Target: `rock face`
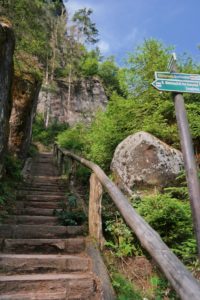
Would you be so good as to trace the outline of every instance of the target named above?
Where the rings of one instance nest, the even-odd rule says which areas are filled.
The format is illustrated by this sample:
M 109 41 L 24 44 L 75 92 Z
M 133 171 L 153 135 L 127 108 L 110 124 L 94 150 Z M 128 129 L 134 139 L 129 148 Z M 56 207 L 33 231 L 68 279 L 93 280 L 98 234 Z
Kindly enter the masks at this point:
M 17 156 L 21 158 L 25 158 L 26 156 L 31 139 L 32 133 L 32 125 L 34 117 L 36 110 L 39 91 L 42 83 L 34 79 L 30 74 L 25 77 L 15 77 L 13 87 L 13 104 L 10 121 L 9 149 L 13 153 L 17 154 Z
M 69 95 L 69 89 L 67 84 L 61 81 L 57 81 L 55 90 L 50 92 L 44 90 L 40 93 L 38 106 L 37 111 L 45 116 L 45 120 L 47 118 L 47 114 L 49 114 L 49 121 L 56 121 L 73 125 L 81 121 L 90 122 L 95 113 L 99 109 L 105 109 L 108 101 L 103 87 L 99 80 L 92 78 L 94 79 L 83 80 L 77 81 L 71 85 L 70 98 Z
M 135 188 L 140 189 L 147 187 L 159 187 L 157 188 L 168 186 L 175 178 L 183 166 L 183 162 L 182 153 L 164 143 L 150 134 L 145 132 L 140 132 L 129 136 L 117 146 L 111 165 L 111 170 L 112 170 L 116 181 L 123 190 L 129 192 Z
M 2 172 L 3 162 L 3 158 L 5 154 L 7 147 L 8 138 L 9 130 L 9 120 L 11 109 L 12 102 L 11 91 L 12 82 L 13 74 L 13 57 L 15 41 L 14 34 L 10 26 L 0 21 L 0 176 Z

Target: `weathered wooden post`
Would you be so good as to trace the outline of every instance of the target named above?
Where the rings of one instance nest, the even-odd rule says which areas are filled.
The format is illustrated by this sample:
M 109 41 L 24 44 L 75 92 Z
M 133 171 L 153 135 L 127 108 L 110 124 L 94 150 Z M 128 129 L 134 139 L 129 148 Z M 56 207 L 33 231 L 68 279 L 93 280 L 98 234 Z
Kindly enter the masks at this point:
M 71 166 L 69 176 L 69 182 L 72 187 L 74 186 L 75 182 L 76 174 L 76 170 L 77 164 L 75 160 L 73 158 L 71 161 Z
M 64 159 L 64 155 L 61 150 L 60 152 L 59 150 L 58 164 L 59 171 L 62 176 L 63 173 L 63 169 Z
M 200 183 L 198 178 L 197 167 L 195 160 L 194 151 L 186 112 L 184 100 L 182 93 L 186 92 L 189 93 L 200 93 L 200 74 L 193 74 L 177 73 L 176 59 L 176 55 L 173 54 L 169 63 L 168 70 L 170 72 L 155 72 L 155 81 L 151 84 L 160 91 L 164 91 L 173 92 L 173 98 L 175 106 L 176 117 L 177 121 L 183 156 L 190 199 L 190 203 L 192 212 L 193 222 L 196 236 L 198 251 L 199 259 L 200 257 Z
M 90 178 L 90 186 L 89 207 L 89 232 L 90 236 L 96 240 L 101 250 L 104 245 L 104 239 L 102 231 L 102 224 L 101 211 L 102 199 L 103 189 L 101 184 L 97 177 L 93 172 Z
M 196 235 L 198 249 L 199 259 L 200 257 L 200 185 L 198 177 L 197 167 L 195 159 L 193 146 L 191 137 L 189 127 L 187 116 L 184 103 L 184 99 L 182 95 L 177 93 L 178 94 L 174 94 L 174 99 L 176 115 L 181 143 L 181 147 L 183 154 L 186 174 L 188 189 L 189 189 L 190 201 L 192 212 L 194 227 Z

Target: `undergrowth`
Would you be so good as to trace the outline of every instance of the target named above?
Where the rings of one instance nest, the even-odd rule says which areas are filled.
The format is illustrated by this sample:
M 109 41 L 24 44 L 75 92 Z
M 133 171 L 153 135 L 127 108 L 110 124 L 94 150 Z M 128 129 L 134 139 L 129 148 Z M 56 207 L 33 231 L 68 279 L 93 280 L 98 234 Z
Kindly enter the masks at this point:
M 66 201 L 62 203 L 62 209 L 61 211 L 55 210 L 55 214 L 58 218 L 63 226 L 78 226 L 84 224 L 84 223 L 87 219 L 86 215 L 85 214 L 78 205 L 77 202 L 77 198 L 73 193 L 69 192 L 66 195 Z
M 68 128 L 68 125 L 61 123 L 56 122 L 50 123 L 48 127 L 46 129 L 44 119 L 42 115 L 38 114 L 35 119 L 34 123 L 33 124 L 33 142 L 39 142 L 43 144 L 45 146 L 52 148 L 52 146 L 56 139 L 57 135 Z
M 22 179 L 21 171 L 22 167 L 22 164 L 20 160 L 8 154 L 5 158 L 4 165 L 4 172 L 3 176 L 0 181 L 0 222 L 7 216 L 9 212 L 11 212 L 15 202 L 16 197 L 16 193 L 15 192 L 17 187 Z
M 143 298 L 139 291 L 133 286 L 132 282 L 130 282 L 122 275 L 118 273 L 112 275 L 112 284 L 116 292 L 117 296 L 117 300 L 143 300 Z

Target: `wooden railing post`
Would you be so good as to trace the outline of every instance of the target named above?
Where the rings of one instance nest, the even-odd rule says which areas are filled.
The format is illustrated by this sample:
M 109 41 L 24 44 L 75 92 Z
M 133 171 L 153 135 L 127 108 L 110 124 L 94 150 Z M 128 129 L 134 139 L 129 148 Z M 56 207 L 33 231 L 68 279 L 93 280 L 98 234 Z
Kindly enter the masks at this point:
M 96 240 L 100 248 L 103 248 L 104 240 L 102 231 L 101 206 L 103 188 L 107 191 L 113 201 L 127 224 L 133 231 L 140 241 L 144 249 L 146 249 L 158 265 L 179 295 L 182 300 L 200 300 L 200 284 L 192 275 L 175 255 L 171 251 L 163 241 L 155 230 L 140 216 L 137 213 L 128 200 L 114 183 L 110 180 L 99 166 L 66 150 L 64 151 L 57 146 L 55 148 L 57 162 L 58 160 L 58 150 L 66 157 L 71 158 L 72 162 L 69 177 L 71 177 L 72 182 L 74 182 L 74 178 L 73 174 L 76 169 L 76 165 L 72 161 L 80 163 L 87 167 L 94 172 L 91 176 L 90 181 L 89 221 L 89 230 L 90 236 Z
M 63 175 L 63 171 L 64 159 L 64 155 L 60 150 L 59 152 L 58 163 L 58 167 L 61 174 L 62 175 Z
M 104 239 L 102 231 L 102 224 L 101 211 L 102 199 L 103 189 L 101 184 L 97 177 L 93 172 L 90 178 L 90 186 L 89 207 L 89 230 L 90 236 L 96 240 L 100 248 L 102 249 L 104 245 Z
M 69 182 L 70 186 L 71 186 L 73 187 L 75 183 L 76 174 L 76 170 L 77 164 L 75 160 L 73 159 L 71 159 L 71 163 L 69 177 Z

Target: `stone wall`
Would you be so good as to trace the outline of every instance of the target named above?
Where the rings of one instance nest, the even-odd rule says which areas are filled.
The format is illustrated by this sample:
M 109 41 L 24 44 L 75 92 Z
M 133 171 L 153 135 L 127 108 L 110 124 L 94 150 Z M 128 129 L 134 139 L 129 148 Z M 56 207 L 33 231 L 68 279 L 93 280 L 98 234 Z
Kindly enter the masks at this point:
M 44 90 L 40 93 L 38 106 L 37 111 L 43 114 L 46 120 L 47 116 L 47 112 L 49 111 L 49 117 L 50 121 L 58 120 L 58 122 L 67 123 L 70 125 L 73 125 L 80 121 L 90 122 L 96 111 L 100 109 L 104 110 L 107 104 L 107 98 L 103 87 L 100 81 L 96 78 L 92 78 L 92 79 L 76 81 L 71 86 L 70 98 L 69 95 L 69 91 L 68 84 L 61 81 L 57 81 L 55 89 L 50 91 Z
M 3 159 L 6 152 L 9 132 L 9 119 L 11 110 L 12 102 L 11 88 L 12 84 L 13 74 L 13 56 L 15 43 L 15 39 L 13 31 L 10 25 L 0 22 L 0 174 L 1 176 L 3 165 Z
M 41 85 L 41 83 L 35 79 L 30 75 L 26 75 L 26 77 L 24 73 L 23 77 L 15 77 L 13 87 L 13 104 L 10 121 L 9 149 L 12 153 L 16 154 L 19 158 L 25 158 L 31 141 L 32 131 L 32 125 L 36 110 L 37 106 L 38 97 Z

